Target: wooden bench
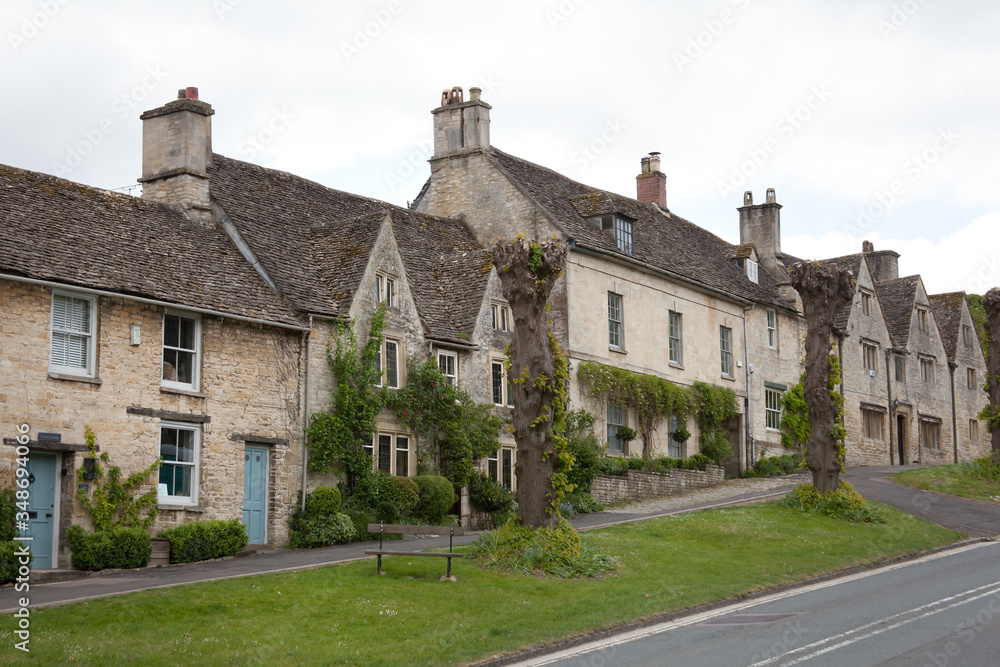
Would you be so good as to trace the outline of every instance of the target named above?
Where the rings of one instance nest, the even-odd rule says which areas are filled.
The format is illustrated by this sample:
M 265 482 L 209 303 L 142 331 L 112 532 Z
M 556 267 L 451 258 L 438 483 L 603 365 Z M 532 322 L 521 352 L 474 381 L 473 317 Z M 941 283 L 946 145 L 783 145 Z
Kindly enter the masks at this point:
M 377 555 L 377 573 L 385 574 L 381 567 L 382 556 L 442 557 L 447 559 L 447 574 L 440 579 L 455 581 L 451 573 L 451 558 L 464 558 L 463 554 L 453 552 L 453 536 L 464 536 L 464 529 L 460 527 L 431 526 L 372 523 L 367 526 L 368 533 L 379 533 L 379 550 L 365 550 L 366 555 Z M 389 550 L 383 549 L 383 535 L 391 534 L 443 535 L 447 530 L 449 537 L 449 549 L 448 553 L 414 551 Z

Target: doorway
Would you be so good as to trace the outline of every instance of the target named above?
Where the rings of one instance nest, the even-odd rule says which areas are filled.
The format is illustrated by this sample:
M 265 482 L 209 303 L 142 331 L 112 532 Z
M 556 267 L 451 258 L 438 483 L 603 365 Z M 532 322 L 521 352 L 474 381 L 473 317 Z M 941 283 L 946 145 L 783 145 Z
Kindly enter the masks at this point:
M 254 447 L 246 446 L 245 452 L 244 494 L 243 509 L 243 522 L 247 529 L 250 544 L 266 544 L 267 504 L 267 473 L 268 449 L 263 447 Z
M 906 428 L 906 420 L 905 415 L 897 414 L 897 439 L 898 457 L 899 465 L 906 465 L 907 462 L 905 454 L 907 449 L 906 444 L 907 439 Z
M 31 537 L 30 548 L 33 556 L 32 569 L 52 569 L 58 566 L 56 527 L 58 522 L 57 511 L 59 491 L 57 486 L 60 457 L 56 454 L 31 451 L 28 456 L 28 477 L 29 483 L 28 514 L 27 529 L 21 533 Z

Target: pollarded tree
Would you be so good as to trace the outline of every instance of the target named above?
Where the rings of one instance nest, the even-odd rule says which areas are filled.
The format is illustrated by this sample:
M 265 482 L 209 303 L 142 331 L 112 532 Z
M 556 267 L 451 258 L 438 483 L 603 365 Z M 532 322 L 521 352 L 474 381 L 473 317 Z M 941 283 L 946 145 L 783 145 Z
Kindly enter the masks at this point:
M 566 248 L 556 241 L 530 242 L 520 235 L 511 240 L 499 239 L 489 251 L 496 268 L 515 323 L 512 342 L 509 350 L 511 379 L 514 397 L 513 428 L 518 454 L 515 468 L 518 481 L 517 499 L 519 515 L 524 526 L 554 528 L 558 520 L 558 505 L 567 483 L 566 472 L 572 458 L 565 450 L 565 415 L 568 368 L 565 356 L 546 326 L 547 302 L 557 278 L 561 275 L 566 259 Z
M 829 390 L 829 380 L 831 372 L 830 351 L 832 347 L 832 336 L 837 313 L 853 299 L 852 272 L 833 264 L 828 268 L 812 261 L 793 265 L 791 272 L 791 283 L 801 296 L 807 329 L 804 388 L 804 399 L 808 408 L 810 431 L 805 459 L 813 476 L 813 486 L 819 493 L 828 493 L 838 489 L 842 460 L 837 431 L 840 409 Z
M 991 404 L 981 412 L 980 418 L 986 421 L 991 433 L 991 448 L 995 456 L 1000 450 L 1000 288 L 992 288 L 983 297 L 982 302 L 986 315 L 987 351 L 987 381 L 986 386 Z

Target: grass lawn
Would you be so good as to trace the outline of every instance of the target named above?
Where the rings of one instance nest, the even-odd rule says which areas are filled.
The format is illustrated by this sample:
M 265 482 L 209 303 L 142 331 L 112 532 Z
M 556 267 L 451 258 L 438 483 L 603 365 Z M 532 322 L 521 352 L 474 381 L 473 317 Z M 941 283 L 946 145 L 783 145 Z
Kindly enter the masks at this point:
M 894 480 L 902 484 L 919 489 L 936 491 L 978 500 L 993 502 L 1000 502 L 1000 483 L 976 475 L 968 463 L 960 463 L 942 466 L 926 467 L 906 471 L 893 475 Z
M 156 590 L 33 611 L 30 660 L 40 663 L 178 665 L 286 665 L 290 664 L 409 665 L 459 664 L 576 634 L 847 568 L 950 543 L 962 535 L 886 507 L 885 525 L 859 525 L 802 513 L 767 503 L 632 523 L 583 533 L 582 540 L 619 558 L 617 575 L 600 580 L 567 580 L 503 574 L 460 560 L 453 564 L 458 583 L 438 581 L 445 568 L 440 559 L 388 557 L 383 565 L 389 574 L 379 577 L 370 561 Z M 12 618 L 4 620 L 0 639 L 8 648 L 14 644 Z M 0 662 L 18 661 L 15 650 L 0 651 Z

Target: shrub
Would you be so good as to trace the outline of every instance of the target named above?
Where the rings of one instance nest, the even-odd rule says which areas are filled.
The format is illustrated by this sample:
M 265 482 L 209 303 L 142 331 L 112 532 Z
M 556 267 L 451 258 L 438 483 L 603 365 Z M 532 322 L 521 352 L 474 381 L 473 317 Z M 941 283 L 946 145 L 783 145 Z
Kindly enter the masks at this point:
M 590 493 L 580 492 L 572 492 L 564 496 L 560 510 L 560 514 L 567 519 L 578 514 L 598 512 L 603 511 L 604 507 L 598 504 L 594 499 Z
M 364 541 L 378 538 L 378 534 L 372 534 L 367 531 L 367 526 L 371 523 L 379 523 L 374 513 L 355 507 L 348 507 L 346 506 L 342 508 L 343 513 L 352 524 L 354 532 L 352 540 Z M 395 534 L 391 537 L 398 537 Z
M 150 535 L 140 527 L 117 527 L 104 531 L 88 533 L 80 526 L 74 524 L 66 532 L 67 541 L 71 550 L 71 561 L 75 568 L 89 571 L 113 568 L 127 569 L 144 567 L 148 564 L 152 551 Z
M 800 471 L 803 458 L 802 454 L 797 453 L 793 455 L 783 455 L 779 457 L 767 457 L 759 459 L 753 469 L 748 471 L 743 475 L 746 477 L 767 477 L 791 474 Z
M 420 475 L 412 479 L 420 488 L 419 502 L 415 510 L 416 517 L 430 525 L 440 525 L 455 502 L 455 492 L 452 484 L 447 478 L 431 475 Z
M 0 491 L 0 542 L 12 541 L 17 534 L 16 523 L 16 514 L 17 510 L 15 493 L 14 489 L 4 489 Z
M 17 553 L 25 543 L 11 540 L 0 541 L 0 584 L 13 582 L 18 576 L 18 571 L 21 564 Z M 29 564 L 33 558 L 29 550 Z
M 332 487 L 318 487 L 306 496 L 305 511 L 297 504 L 289 520 L 290 548 L 311 548 L 353 541 L 359 537 L 351 516 L 340 511 L 342 507 L 340 492 Z M 374 517 L 365 515 L 374 522 Z
M 688 458 L 687 461 L 691 462 L 695 466 L 699 468 L 708 465 L 713 464 L 713 460 L 708 456 L 704 454 L 700 453 L 696 453 Z
M 645 459 L 636 457 L 638 458 L 631 458 L 625 459 L 627 468 L 630 470 L 635 470 L 640 471 L 646 469 L 647 463 Z
M 170 563 L 195 562 L 208 559 L 235 555 L 244 549 L 249 541 L 247 531 L 240 519 L 189 522 L 163 531 L 158 535 L 170 540 Z
M 528 574 L 546 573 L 561 577 L 596 576 L 614 568 L 614 563 L 609 557 L 584 548 L 576 531 L 564 520 L 560 520 L 555 529 L 541 528 L 533 530 L 519 525 L 512 520 L 496 530 L 484 533 L 472 547 L 470 555 L 481 560 L 485 566 L 503 570 Z
M 420 487 L 410 478 L 389 475 L 382 473 L 379 485 L 379 504 L 388 503 L 396 507 L 396 517 L 405 517 L 410 515 L 418 504 L 420 496 Z
M 885 523 L 885 519 L 880 509 L 876 506 L 869 504 L 848 482 L 841 480 L 838 489 L 827 494 L 821 494 L 810 484 L 797 485 L 786 497 L 778 501 L 779 505 L 808 512 L 812 512 L 857 523 Z
M 311 502 L 313 511 L 322 514 L 333 514 L 339 512 L 342 504 L 340 491 L 336 488 L 328 486 L 320 486 L 315 489 L 307 497 L 307 504 Z
M 492 513 L 510 510 L 514 502 L 512 492 L 486 475 L 480 472 L 471 476 L 469 487 L 469 495 L 471 503 L 482 511 Z
M 627 459 L 620 457 L 603 457 L 598 462 L 598 466 L 599 474 L 622 476 L 626 475 L 629 468 Z
M 964 465 L 966 471 L 974 477 L 985 480 L 1000 482 L 1000 453 L 992 453 L 991 455 L 977 459 Z
M 681 461 L 680 459 L 676 459 L 668 456 L 662 456 L 656 458 L 651 461 L 651 467 L 653 471 L 661 473 L 668 473 L 670 469 L 680 467 Z

